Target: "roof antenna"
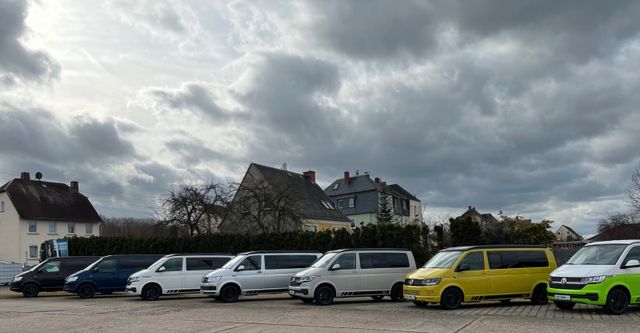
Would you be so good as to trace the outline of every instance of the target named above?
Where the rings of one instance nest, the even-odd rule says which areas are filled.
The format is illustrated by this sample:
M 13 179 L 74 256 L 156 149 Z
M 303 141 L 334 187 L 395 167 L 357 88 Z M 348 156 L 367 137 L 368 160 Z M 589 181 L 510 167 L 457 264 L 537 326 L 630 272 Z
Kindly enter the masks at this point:
M 359 169 L 356 169 L 355 174 L 357 177 L 359 174 Z
M 41 180 L 43 176 L 44 175 L 40 172 L 36 172 L 35 176 L 37 180 Z
M 282 165 L 281 169 L 286 171 L 287 169 L 287 164 L 285 161 Z

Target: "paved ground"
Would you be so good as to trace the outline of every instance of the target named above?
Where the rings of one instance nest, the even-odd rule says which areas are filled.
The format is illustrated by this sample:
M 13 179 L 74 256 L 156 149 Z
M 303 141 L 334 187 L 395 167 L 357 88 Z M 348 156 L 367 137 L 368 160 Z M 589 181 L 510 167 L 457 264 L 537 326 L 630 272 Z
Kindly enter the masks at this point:
M 123 295 L 99 296 L 89 300 L 83 300 L 65 293 L 45 293 L 34 299 L 26 299 L 20 294 L 10 292 L 6 287 L 0 287 L 0 332 L 242 332 L 362 332 L 366 331 L 389 332 L 616 332 L 638 332 L 640 324 L 640 307 L 632 307 L 624 316 L 608 316 L 597 307 L 579 306 L 573 311 L 559 311 L 551 304 L 547 306 L 532 306 L 525 300 L 516 300 L 509 306 L 493 303 L 467 305 L 457 311 L 446 311 L 434 306 L 419 308 L 408 302 L 396 303 L 390 301 L 374 302 L 366 298 L 338 300 L 336 304 L 324 307 L 304 304 L 285 295 L 246 297 L 234 304 L 223 304 L 197 294 L 177 297 L 165 297 L 156 302 L 146 302 L 134 297 Z

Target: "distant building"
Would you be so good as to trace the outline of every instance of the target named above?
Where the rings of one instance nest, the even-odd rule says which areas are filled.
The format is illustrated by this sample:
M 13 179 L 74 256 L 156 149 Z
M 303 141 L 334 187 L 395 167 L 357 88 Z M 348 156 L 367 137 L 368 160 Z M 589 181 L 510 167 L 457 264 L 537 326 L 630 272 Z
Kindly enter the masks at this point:
M 92 205 L 88 198 L 79 192 L 78 182 L 73 181 L 68 185 L 60 183 L 36 180 L 31 180 L 28 172 L 23 172 L 20 178 L 16 178 L 0 186 L 0 260 L 18 262 L 28 265 L 33 265 L 39 262 L 40 245 L 46 240 L 62 238 L 72 236 L 100 236 L 101 218 Z
M 323 191 L 331 198 L 331 199 L 344 215 L 351 219 L 357 225 L 364 224 L 377 223 L 377 215 L 380 201 L 380 197 L 384 191 L 389 195 L 394 217 L 399 223 L 404 225 L 411 224 L 420 225 L 423 217 L 421 201 L 414 195 L 397 184 L 388 185 L 379 178 L 371 179 L 368 173 L 361 175 L 357 174 L 353 176 L 345 170 L 343 178 L 337 179 Z
M 265 229 L 281 231 L 291 231 L 299 229 L 310 231 L 341 229 L 351 230 L 351 221 L 337 209 L 330 199 L 315 182 L 315 172 L 310 170 L 301 174 L 282 169 L 273 168 L 255 163 L 251 163 L 245 174 L 231 205 L 233 209 L 227 213 L 220 226 L 221 232 L 238 233 L 261 233 Z M 295 220 L 300 220 L 301 224 L 297 224 Z
M 566 225 L 562 225 L 556 232 L 556 237 L 557 241 L 562 242 L 580 241 L 584 238 L 581 236 L 575 231 L 570 227 Z
M 640 239 L 640 223 L 632 223 L 628 224 L 621 224 L 610 228 L 588 239 L 588 242 L 603 241 L 613 240 L 632 239 Z
M 485 230 L 495 228 L 500 225 L 500 221 L 494 217 L 491 213 L 482 214 L 477 211 L 475 207 L 469 206 L 467 210 L 461 215 L 455 219 L 463 219 L 470 218 L 474 222 L 480 224 L 482 230 Z

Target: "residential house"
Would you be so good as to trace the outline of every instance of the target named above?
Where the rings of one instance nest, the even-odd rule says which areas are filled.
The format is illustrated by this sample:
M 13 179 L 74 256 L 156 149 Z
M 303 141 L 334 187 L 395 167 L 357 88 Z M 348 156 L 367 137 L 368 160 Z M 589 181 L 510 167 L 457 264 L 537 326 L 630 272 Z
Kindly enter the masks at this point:
M 22 172 L 21 177 L 9 181 L 0 187 L 0 260 L 18 262 L 29 266 L 39 263 L 40 245 L 47 240 L 73 236 L 100 236 L 101 219 L 87 197 L 79 192 L 78 182 L 73 181 L 68 185 L 60 183 L 36 180 L 31 180 L 28 172 Z
M 415 196 L 397 184 L 388 185 L 379 178 L 372 179 L 368 173 L 361 175 L 357 172 L 353 177 L 349 171 L 345 171 L 343 178 L 337 179 L 323 191 L 331 198 L 331 199 L 344 215 L 351 219 L 356 225 L 365 224 L 377 223 L 377 215 L 379 207 L 381 194 L 385 192 L 389 195 L 394 217 L 399 223 L 404 225 L 411 224 L 421 225 L 422 219 L 422 205 L 420 200 Z
M 469 206 L 467 210 L 461 215 L 455 219 L 461 219 L 470 218 L 474 222 L 480 224 L 482 230 L 486 230 L 500 227 L 500 221 L 494 217 L 491 213 L 482 214 L 477 211 L 475 207 Z
M 556 232 L 556 235 L 557 241 L 562 242 L 566 242 L 579 241 L 583 240 L 583 237 L 581 236 L 575 231 L 570 227 L 566 225 L 562 225 Z
M 288 231 L 297 230 L 316 231 L 342 229 L 351 230 L 351 221 L 345 216 L 332 204 L 331 200 L 316 183 L 315 172 L 310 170 L 301 174 L 289 171 L 284 168 L 280 169 L 254 163 L 251 163 L 240 184 L 237 192 L 231 204 L 231 208 L 220 225 L 221 232 L 238 233 L 255 233 L 271 231 Z
M 613 240 L 632 239 L 640 239 L 640 223 L 627 223 L 611 227 L 604 231 L 588 239 L 588 242 L 603 241 Z

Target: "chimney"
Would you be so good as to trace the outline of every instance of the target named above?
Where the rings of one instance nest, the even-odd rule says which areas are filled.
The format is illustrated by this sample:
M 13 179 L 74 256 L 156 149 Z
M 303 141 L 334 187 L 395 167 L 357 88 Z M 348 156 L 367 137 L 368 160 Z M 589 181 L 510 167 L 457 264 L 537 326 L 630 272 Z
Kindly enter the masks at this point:
M 380 178 L 379 177 L 375 177 L 374 180 L 376 183 L 380 183 Z
M 311 170 L 307 170 L 309 171 L 303 172 L 303 177 L 309 181 L 314 184 L 316 183 L 315 178 L 315 171 Z
M 349 171 L 345 171 L 344 174 L 344 183 L 345 185 L 349 185 L 350 180 L 350 176 Z
M 78 181 L 71 181 L 70 184 L 70 188 L 71 192 L 76 193 L 80 192 L 79 191 L 79 186 Z
M 25 181 L 29 181 L 30 180 L 30 176 L 29 172 L 21 172 L 21 177 L 20 175 L 21 180 Z

